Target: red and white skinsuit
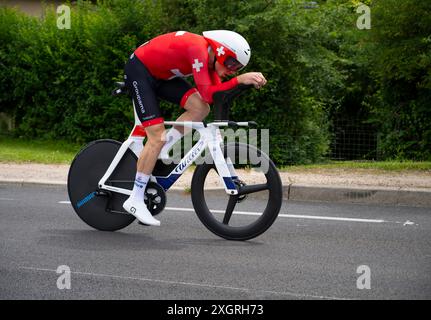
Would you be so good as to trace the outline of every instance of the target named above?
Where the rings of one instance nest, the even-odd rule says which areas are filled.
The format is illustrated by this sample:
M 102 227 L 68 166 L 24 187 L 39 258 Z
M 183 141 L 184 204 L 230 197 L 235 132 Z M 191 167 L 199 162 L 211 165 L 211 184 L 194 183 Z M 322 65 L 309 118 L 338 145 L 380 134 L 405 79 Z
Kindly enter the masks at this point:
M 214 92 L 231 89 L 238 85 L 238 81 L 236 77 L 223 83 L 215 70 L 209 70 L 209 55 L 208 51 L 209 45 L 203 36 L 183 31 L 179 31 L 158 36 L 138 48 L 134 53 L 156 79 L 168 80 L 177 77 L 185 77 L 193 75 L 194 81 L 201 96 L 204 101 L 210 104 L 213 102 L 213 96 Z M 196 92 L 195 87 L 186 93 L 181 101 L 183 107 L 187 99 L 192 93 Z

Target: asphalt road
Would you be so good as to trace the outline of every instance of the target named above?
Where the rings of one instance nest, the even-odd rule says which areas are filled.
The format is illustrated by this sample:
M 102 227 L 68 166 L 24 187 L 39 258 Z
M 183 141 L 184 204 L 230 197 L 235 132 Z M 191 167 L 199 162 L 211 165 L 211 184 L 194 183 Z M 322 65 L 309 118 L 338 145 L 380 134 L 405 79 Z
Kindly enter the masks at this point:
M 431 299 L 431 210 L 424 208 L 296 202 L 284 203 L 279 217 L 271 228 L 263 235 L 250 241 L 242 242 L 226 241 L 212 234 L 202 225 L 193 212 L 189 195 L 168 194 L 167 210 L 159 215 L 162 227 L 145 227 L 134 223 L 121 231 L 112 233 L 93 230 L 81 221 L 68 202 L 66 187 L 5 185 L 0 185 L 0 299 Z M 56 272 L 60 265 L 69 266 L 71 273 L 70 289 L 57 289 L 58 278 L 66 274 Z M 258 201 L 243 206 L 243 210 L 254 212 L 259 205 Z M 357 283 L 369 284 L 369 288 L 358 289 Z M 215 197 L 211 204 L 216 207 L 221 202 Z M 369 283 L 364 279 L 368 273 L 362 270 L 369 270 Z

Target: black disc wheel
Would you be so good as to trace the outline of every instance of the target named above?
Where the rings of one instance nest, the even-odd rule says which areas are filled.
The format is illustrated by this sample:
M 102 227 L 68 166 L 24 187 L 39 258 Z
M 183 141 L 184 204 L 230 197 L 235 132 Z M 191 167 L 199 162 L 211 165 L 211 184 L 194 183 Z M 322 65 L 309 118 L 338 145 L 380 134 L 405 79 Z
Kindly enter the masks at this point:
M 238 191 L 238 195 L 227 195 L 215 166 L 207 160 L 204 164 L 198 165 L 193 175 L 191 193 L 194 208 L 201 222 L 213 233 L 228 240 L 247 240 L 257 237 L 267 230 L 274 222 L 278 215 L 282 204 L 282 183 L 278 172 L 274 164 L 267 155 L 251 145 L 238 143 L 224 145 L 224 155 L 227 162 L 231 162 L 238 176 L 233 181 Z
M 98 183 L 107 170 L 119 149 L 122 143 L 114 140 L 98 140 L 90 143 L 79 152 L 74 159 L 70 167 L 68 175 L 68 192 L 71 203 L 78 216 L 87 224 L 96 229 L 104 231 L 115 231 L 124 228 L 134 221 L 136 218 L 123 210 L 122 205 L 128 196 L 118 193 L 103 191 L 99 190 Z M 136 172 L 137 157 L 129 148 L 112 174 L 106 182 L 106 184 L 121 188 L 132 190 Z

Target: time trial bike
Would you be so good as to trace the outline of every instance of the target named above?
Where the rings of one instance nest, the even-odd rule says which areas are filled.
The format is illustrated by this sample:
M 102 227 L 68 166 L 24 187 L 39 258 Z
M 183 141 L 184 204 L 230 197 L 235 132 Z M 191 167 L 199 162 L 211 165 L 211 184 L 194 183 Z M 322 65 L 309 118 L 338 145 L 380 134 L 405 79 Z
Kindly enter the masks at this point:
M 178 163 L 166 164 L 166 160 L 158 159 L 145 193 L 144 200 L 153 216 L 159 214 L 164 210 L 166 203 L 166 192 L 191 165 L 196 162 L 191 184 L 191 197 L 193 208 L 201 222 L 213 233 L 223 238 L 231 240 L 247 240 L 257 237 L 267 230 L 276 220 L 282 204 L 282 183 L 276 167 L 267 154 L 249 143 L 233 142 L 225 143 L 221 132 L 223 127 L 235 128 L 255 126 L 255 122 L 237 122 L 229 120 L 229 112 L 235 98 L 252 86 L 240 85 L 233 89 L 214 93 L 214 121 L 209 123 L 165 121 L 165 125 L 183 126 L 199 132 L 199 139 Z M 107 231 L 115 231 L 126 227 L 134 221 L 135 217 L 124 210 L 122 205 L 131 193 L 135 179 L 137 159 L 144 147 L 146 138 L 145 132 L 135 112 L 135 125 L 127 140 L 123 142 L 107 139 L 96 140 L 85 146 L 75 157 L 70 167 L 67 184 L 69 197 L 74 210 L 85 223 L 98 230 Z M 124 83 L 118 82 L 113 95 L 127 93 Z M 216 189 L 213 185 L 215 181 L 223 188 Z

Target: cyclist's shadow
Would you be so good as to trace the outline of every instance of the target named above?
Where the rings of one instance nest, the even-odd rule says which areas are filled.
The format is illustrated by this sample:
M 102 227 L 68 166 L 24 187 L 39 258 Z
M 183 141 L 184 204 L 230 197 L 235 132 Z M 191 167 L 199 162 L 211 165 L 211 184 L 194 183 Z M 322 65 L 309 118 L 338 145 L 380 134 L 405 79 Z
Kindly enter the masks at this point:
M 41 232 L 45 234 L 39 238 L 38 243 L 41 245 L 69 249 L 93 251 L 100 251 L 129 250 L 133 251 L 166 250 L 170 250 L 177 251 L 184 248 L 192 246 L 202 246 L 247 247 L 264 244 L 257 241 L 229 241 L 217 238 L 173 238 L 165 239 L 167 238 L 158 239 L 148 234 L 136 232 L 106 232 L 94 230 L 89 230 L 77 229 L 73 230 L 67 229 L 42 229 Z
M 185 246 L 173 241 L 159 240 L 145 233 L 118 232 L 106 232 L 94 230 L 89 230 L 77 229 L 73 230 L 55 229 L 44 229 L 40 231 L 46 235 L 39 237 L 38 244 L 68 249 L 73 249 L 93 251 L 101 251 L 128 250 L 135 251 L 158 250 L 178 250 Z

